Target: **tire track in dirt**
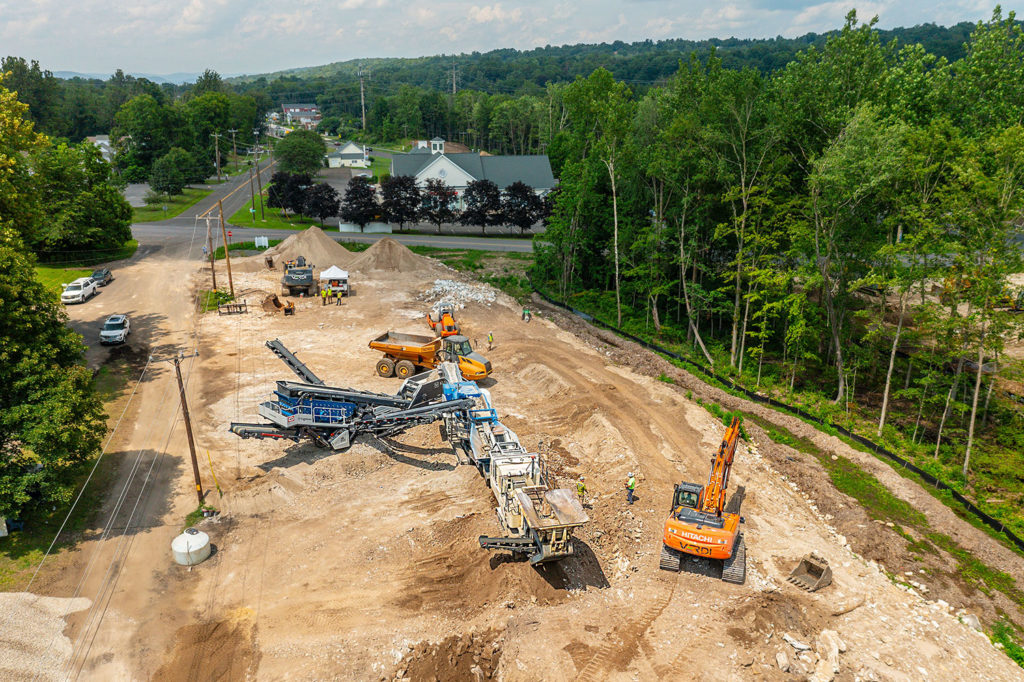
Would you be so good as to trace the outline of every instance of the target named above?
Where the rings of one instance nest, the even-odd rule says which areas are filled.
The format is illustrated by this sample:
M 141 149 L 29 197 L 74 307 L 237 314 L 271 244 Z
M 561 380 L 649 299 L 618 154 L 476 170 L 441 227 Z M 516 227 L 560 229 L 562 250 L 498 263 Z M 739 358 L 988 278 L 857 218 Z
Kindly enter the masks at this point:
M 665 576 L 659 576 L 655 579 L 658 589 L 656 593 L 649 596 L 650 602 L 639 618 L 613 630 L 606 638 L 605 642 L 580 673 L 578 680 L 586 682 L 596 682 L 604 679 L 614 670 L 624 670 L 631 662 L 643 644 L 643 639 L 647 631 L 662 613 L 672 600 L 677 582 L 674 575 L 669 578 Z M 650 658 L 650 653 L 644 653 Z

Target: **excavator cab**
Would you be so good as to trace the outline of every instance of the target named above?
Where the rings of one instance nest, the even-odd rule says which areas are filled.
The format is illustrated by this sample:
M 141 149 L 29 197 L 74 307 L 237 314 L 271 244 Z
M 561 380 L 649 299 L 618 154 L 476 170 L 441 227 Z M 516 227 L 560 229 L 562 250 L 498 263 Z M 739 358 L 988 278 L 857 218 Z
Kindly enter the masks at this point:
M 703 491 L 703 487 L 697 484 L 686 482 L 675 485 L 672 507 L 673 511 L 680 507 L 684 507 L 693 509 L 697 509 Z

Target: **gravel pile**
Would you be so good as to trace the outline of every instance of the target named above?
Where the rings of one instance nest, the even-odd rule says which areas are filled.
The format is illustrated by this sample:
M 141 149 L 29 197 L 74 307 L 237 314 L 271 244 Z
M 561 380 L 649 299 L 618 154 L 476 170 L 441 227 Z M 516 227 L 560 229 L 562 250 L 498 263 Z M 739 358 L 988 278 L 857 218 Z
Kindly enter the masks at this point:
M 450 302 L 458 308 L 464 308 L 467 303 L 479 303 L 490 304 L 496 300 L 496 291 L 489 286 L 472 284 L 444 279 L 437 279 L 429 290 L 420 295 L 421 300 L 431 301 L 444 300 Z
M 67 599 L 51 597 L 43 597 L 28 593 L 0 593 L 0 679 L 23 679 L 56 680 L 62 677 L 61 668 L 71 654 L 72 648 L 71 641 L 62 633 L 66 627 L 65 615 L 88 608 L 91 602 L 84 598 Z

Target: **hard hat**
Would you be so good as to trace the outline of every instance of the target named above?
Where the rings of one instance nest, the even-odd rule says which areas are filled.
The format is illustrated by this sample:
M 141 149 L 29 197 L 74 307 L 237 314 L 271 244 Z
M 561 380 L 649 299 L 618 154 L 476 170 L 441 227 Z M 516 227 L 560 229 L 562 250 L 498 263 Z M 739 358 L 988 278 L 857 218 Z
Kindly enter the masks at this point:
M 582 480 L 584 480 L 584 475 L 580 475 L 579 479 Z
M 633 472 L 629 472 L 628 475 L 628 477 L 633 477 L 634 475 L 634 473 Z

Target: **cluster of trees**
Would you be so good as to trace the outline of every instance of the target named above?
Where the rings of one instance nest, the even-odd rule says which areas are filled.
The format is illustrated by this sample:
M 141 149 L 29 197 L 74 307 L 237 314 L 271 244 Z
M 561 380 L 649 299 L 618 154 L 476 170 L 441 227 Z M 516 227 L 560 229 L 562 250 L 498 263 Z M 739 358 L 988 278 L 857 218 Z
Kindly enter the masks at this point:
M 32 122 L 26 118 L 27 107 L 0 83 L 0 158 L 4 167 L 0 177 L 0 300 L 4 303 L 0 337 L 3 359 L 0 363 L 0 500 L 0 516 L 16 518 L 25 511 L 69 502 L 81 467 L 97 454 L 106 427 L 102 406 L 94 391 L 90 372 L 80 361 L 84 350 L 79 336 L 66 325 L 67 317 L 53 292 L 46 290 L 34 273 L 35 258 L 28 246 L 74 243 L 75 235 L 64 232 L 82 230 L 88 243 L 105 243 L 108 214 L 119 214 L 128 207 L 104 179 L 110 170 L 87 146 L 55 145 L 34 130 Z
M 147 93 L 139 94 L 125 102 L 116 112 L 110 135 L 117 151 L 115 162 L 126 182 L 146 181 L 153 175 L 155 163 L 172 152 L 177 160 L 185 162 L 187 174 L 205 178 L 213 174 L 217 159 L 214 152 L 219 151 L 222 161 L 231 150 L 231 139 L 226 131 L 235 130 L 235 143 L 251 144 L 263 124 L 262 113 L 253 97 L 232 92 L 216 72 L 208 70 L 184 96 L 173 101 Z M 218 141 L 215 134 L 223 136 Z
M 350 181 L 339 213 L 341 220 L 364 227 L 371 221 L 380 220 L 397 224 L 401 230 L 405 224 L 418 221 L 435 225 L 439 233 L 443 224 L 456 222 L 468 226 L 479 226 L 484 235 L 488 226 L 515 226 L 524 232 L 547 216 L 549 204 L 525 183 L 516 182 L 501 190 L 494 182 L 484 179 L 470 182 L 462 196 L 464 206 L 460 211 L 457 207 L 458 192 L 439 179 L 428 179 L 422 190 L 411 176 L 387 176 L 380 183 L 380 200 L 375 189 L 368 178 L 359 176 Z
M 439 179 L 428 179 L 422 189 L 411 176 L 385 176 L 377 189 L 366 176 L 351 178 L 343 198 L 327 183 L 314 183 L 311 174 L 279 171 L 272 176 L 268 192 L 269 206 L 320 219 L 322 226 L 326 218 L 337 216 L 343 221 L 364 227 L 371 222 L 380 221 L 397 224 L 401 230 L 409 223 L 423 222 L 435 225 L 439 233 L 442 224 L 459 222 L 464 225 L 479 226 L 484 234 L 487 226 L 516 226 L 523 232 L 546 218 L 550 210 L 550 204 L 525 183 L 515 182 L 503 190 L 490 180 L 474 181 L 467 186 L 463 196 L 465 207 L 461 210 L 457 209 L 458 193 Z
M 1005 451 L 1024 452 L 1020 408 L 993 395 L 993 388 L 1014 365 L 1005 361 L 1005 343 L 1018 339 L 1024 317 L 1008 312 L 1007 274 L 1021 271 L 1021 228 L 1024 215 L 1024 33 L 1012 14 L 1004 20 L 997 8 L 990 22 L 977 24 L 957 62 L 928 52 L 922 45 L 884 45 L 872 24 L 860 25 L 851 11 L 842 30 L 824 43 L 801 52 L 783 69 L 768 76 L 750 68 L 728 69 L 717 56 L 686 61 L 668 83 L 638 96 L 602 68 L 560 92 L 560 126 L 550 145 L 558 150 L 560 181 L 544 242 L 538 243 L 538 273 L 565 297 L 584 293 L 623 325 L 650 325 L 663 339 L 689 345 L 718 368 L 749 377 L 751 385 L 820 391 L 845 411 L 858 404 L 871 407 L 879 434 L 933 444 L 937 464 L 968 474 L 977 434 L 984 426 Z M 942 299 L 931 294 L 935 286 L 945 286 Z
M 54 141 L 35 131 L 33 122 L 26 117 L 27 108 L 0 80 L 4 120 L 0 129 L 0 158 L 4 159 L 4 182 L 9 191 L 0 196 L 0 226 L 14 230 L 23 244 L 48 260 L 62 260 L 62 254 L 116 249 L 130 239 L 131 209 L 121 194 L 121 185 L 95 146 L 84 142 L 74 145 Z
M 629 83 L 635 92 L 643 93 L 672 76 L 692 54 L 704 64 L 712 53 L 725 69 L 751 68 L 763 74 L 773 73 L 792 61 L 800 50 L 822 47 L 833 33 L 807 34 L 798 38 L 673 40 L 547 47 L 526 51 L 503 49 L 482 53 L 409 59 L 376 59 L 345 62 L 232 81 L 240 92 L 255 92 L 277 104 L 289 101 L 316 101 L 324 113 L 321 131 L 346 136 L 358 134 L 362 128 L 359 72 L 373 74 L 368 86 L 367 125 L 372 139 L 390 142 L 401 138 L 440 136 L 499 154 L 544 153 L 563 120 L 560 94 L 573 79 L 603 66 L 618 80 Z M 922 44 L 929 53 L 953 61 L 963 56 L 963 46 L 973 26 L 966 22 L 948 28 L 927 24 L 916 27 L 874 31 L 881 43 Z M 450 94 L 453 62 L 460 90 L 454 97 Z

